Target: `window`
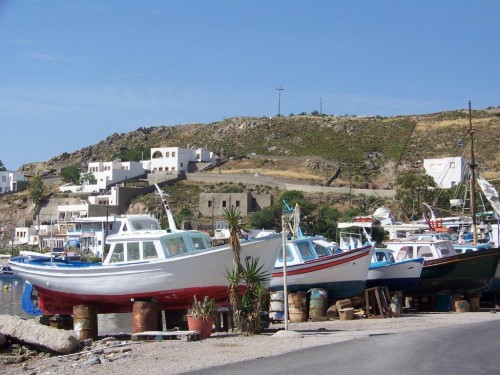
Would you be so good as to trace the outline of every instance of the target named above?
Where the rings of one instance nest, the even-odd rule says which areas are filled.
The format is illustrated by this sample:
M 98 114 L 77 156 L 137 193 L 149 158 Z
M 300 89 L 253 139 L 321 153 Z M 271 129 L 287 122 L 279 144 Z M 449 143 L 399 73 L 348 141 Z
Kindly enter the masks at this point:
M 331 255 L 331 254 L 328 248 L 320 245 L 319 244 L 315 244 L 314 247 L 318 256 L 321 257 Z
M 124 262 L 124 251 L 123 244 L 119 243 L 115 245 L 110 261 L 110 263 Z
M 413 247 L 411 246 L 403 246 L 400 250 L 397 256 L 396 260 L 398 261 L 406 259 L 413 259 Z
M 174 151 L 172 153 L 172 157 L 175 157 L 176 155 Z
M 296 246 L 300 254 L 304 260 L 315 258 L 315 254 L 314 254 L 310 245 L 308 241 L 304 241 L 302 242 L 298 242 L 297 241 Z
M 170 152 L 166 152 L 165 155 L 165 157 L 170 157 Z
M 183 162 L 181 162 L 180 165 L 181 169 L 183 166 Z
M 173 256 L 186 253 L 188 251 L 187 250 L 184 243 L 182 238 L 181 237 L 178 237 L 174 238 L 170 238 L 166 239 L 166 248 L 167 248 L 170 255 L 171 256 Z
M 450 169 L 454 169 L 455 167 L 455 162 L 450 162 L 449 167 Z
M 236 201 L 235 203 L 236 207 L 240 207 L 240 201 Z
M 205 249 L 209 247 L 207 243 L 204 238 L 200 237 L 193 237 L 191 238 L 195 249 L 197 250 L 201 250 Z
M 432 258 L 433 258 L 432 250 L 431 250 L 430 246 L 426 245 L 427 246 L 421 246 L 417 247 L 417 257 Z
M 212 202 L 210 199 L 208 202 L 208 208 L 211 208 L 212 206 Z
M 294 257 L 288 245 L 286 245 L 286 261 L 289 262 L 293 261 L 294 259 Z M 277 258 L 279 262 L 283 262 L 283 252 L 282 247 L 279 252 L 278 258 Z
M 222 203 L 222 207 L 225 208 L 227 206 L 227 202 L 224 200 Z
M 127 261 L 133 261 L 140 260 L 139 242 L 134 242 L 132 243 L 128 243 L 127 246 Z
M 154 259 L 158 258 L 158 255 L 156 249 L 154 245 L 154 242 L 143 242 L 143 259 Z

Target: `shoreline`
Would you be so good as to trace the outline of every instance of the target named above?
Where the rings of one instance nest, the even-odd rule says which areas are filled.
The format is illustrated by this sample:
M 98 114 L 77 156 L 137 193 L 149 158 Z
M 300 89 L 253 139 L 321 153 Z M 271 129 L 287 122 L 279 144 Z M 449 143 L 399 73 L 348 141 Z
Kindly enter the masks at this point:
M 41 359 L 35 358 L 19 364 L 8 365 L 0 370 L 0 374 L 71 374 L 80 375 L 87 374 L 91 371 L 106 375 L 148 373 L 148 375 L 163 374 L 179 374 L 200 369 L 264 357 L 270 357 L 293 351 L 351 340 L 361 339 L 372 335 L 395 334 L 446 326 L 459 326 L 491 321 L 500 321 L 500 315 L 494 309 L 489 312 L 459 313 L 406 313 L 396 318 L 374 319 L 357 319 L 348 321 L 330 320 L 315 322 L 289 323 L 287 332 L 282 324 L 273 324 L 260 335 L 242 336 L 232 332 L 222 332 L 214 333 L 207 339 L 199 341 L 189 341 L 185 338 L 174 340 L 152 341 L 138 341 L 106 339 L 94 343 L 94 352 L 82 352 L 64 356 L 57 356 Z

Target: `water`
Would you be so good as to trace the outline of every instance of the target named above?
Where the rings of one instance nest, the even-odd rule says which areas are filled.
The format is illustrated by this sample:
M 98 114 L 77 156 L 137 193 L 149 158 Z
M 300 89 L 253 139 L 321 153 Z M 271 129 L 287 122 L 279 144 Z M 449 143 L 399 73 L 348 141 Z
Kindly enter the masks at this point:
M 5 315 L 18 316 L 25 319 L 34 319 L 34 317 L 24 312 L 21 306 L 21 298 L 24 290 L 25 282 L 23 279 L 15 277 L 16 278 L 6 278 L 0 277 L 0 315 Z M 132 313 L 127 313 L 123 314 L 98 314 L 98 335 L 110 335 L 123 333 L 126 334 L 130 334 L 132 325 Z

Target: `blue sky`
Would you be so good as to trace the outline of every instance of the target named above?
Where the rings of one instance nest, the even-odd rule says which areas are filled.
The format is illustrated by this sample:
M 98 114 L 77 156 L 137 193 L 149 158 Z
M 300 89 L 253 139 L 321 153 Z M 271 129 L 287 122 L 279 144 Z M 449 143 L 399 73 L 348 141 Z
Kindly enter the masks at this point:
M 321 110 L 326 114 L 389 115 L 429 113 L 466 108 L 470 99 L 474 109 L 500 105 L 500 20 L 500 1 L 492 0 L 381 0 L 375 1 L 299 0 L 168 0 L 108 0 L 0 0 L 0 158 L 9 170 L 15 170 L 25 163 L 47 160 L 64 152 L 72 152 L 96 143 L 114 133 L 125 133 L 141 127 L 214 122 L 233 116 L 274 116 L 278 110 L 278 86 L 282 86 L 280 111 L 284 115 Z

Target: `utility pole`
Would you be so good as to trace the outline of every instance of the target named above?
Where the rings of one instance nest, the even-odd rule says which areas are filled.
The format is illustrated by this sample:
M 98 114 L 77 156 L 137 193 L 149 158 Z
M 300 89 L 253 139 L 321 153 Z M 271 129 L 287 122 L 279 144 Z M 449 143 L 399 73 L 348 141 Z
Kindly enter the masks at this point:
M 281 91 L 285 90 L 284 89 L 281 85 L 275 90 L 278 90 L 279 95 L 278 96 L 278 118 L 280 115 L 280 103 Z

